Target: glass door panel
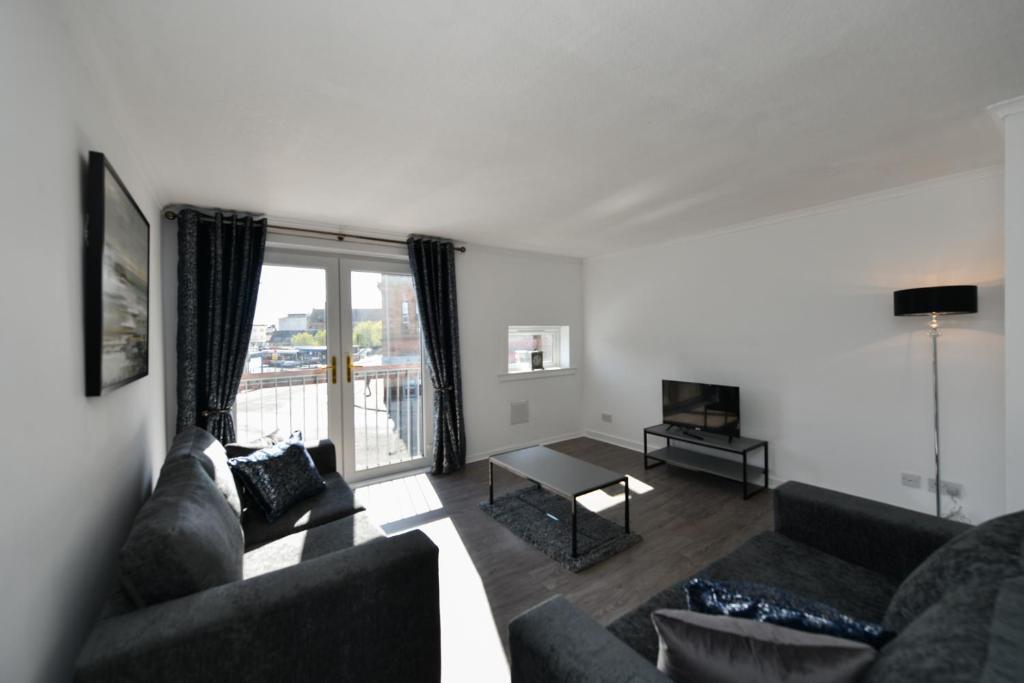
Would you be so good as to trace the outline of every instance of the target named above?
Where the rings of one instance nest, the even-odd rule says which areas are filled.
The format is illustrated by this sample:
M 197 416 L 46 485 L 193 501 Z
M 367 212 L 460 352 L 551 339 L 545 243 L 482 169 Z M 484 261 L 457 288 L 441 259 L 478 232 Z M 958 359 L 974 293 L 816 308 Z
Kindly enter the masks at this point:
M 330 384 L 337 381 L 337 335 L 332 332 L 331 323 L 337 324 L 337 314 L 330 315 L 327 292 L 337 280 L 337 263 L 335 258 L 268 256 L 262 270 L 248 357 L 235 401 L 235 420 L 238 443 L 251 443 L 286 437 L 296 430 L 301 431 L 307 443 L 314 443 L 322 438 L 338 438 L 340 421 L 331 415 L 340 411 L 340 403 L 336 385 Z
M 356 480 L 423 465 L 423 394 L 421 341 L 414 285 L 411 275 L 399 265 L 348 262 L 343 270 L 342 283 L 348 290 L 347 310 L 348 329 L 344 333 L 352 342 L 346 353 L 346 398 L 349 405 L 345 410 L 346 440 L 350 444 L 347 469 Z

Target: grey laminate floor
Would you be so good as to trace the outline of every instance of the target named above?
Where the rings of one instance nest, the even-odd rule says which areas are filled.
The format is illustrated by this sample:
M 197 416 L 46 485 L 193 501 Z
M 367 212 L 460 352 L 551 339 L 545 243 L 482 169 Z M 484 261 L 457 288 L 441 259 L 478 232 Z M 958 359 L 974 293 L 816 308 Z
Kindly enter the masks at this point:
M 462 472 L 445 477 L 417 474 L 359 489 L 359 495 L 379 524 L 390 534 L 421 527 L 440 546 L 441 595 L 444 674 L 446 681 L 484 681 L 508 679 L 504 649 L 508 622 L 525 609 L 559 592 L 604 625 L 640 604 L 657 591 L 688 576 L 753 535 L 771 527 L 771 499 L 768 491 L 743 501 L 739 484 L 667 466 L 644 471 L 640 453 L 581 437 L 550 446 L 555 449 L 631 476 L 631 529 L 645 537 L 642 543 L 581 573 L 572 574 L 510 532 L 479 509 L 477 504 L 487 496 L 487 462 L 472 463 Z M 622 488 L 612 488 L 579 499 L 588 507 L 622 523 Z M 526 483 L 495 467 L 495 494 Z

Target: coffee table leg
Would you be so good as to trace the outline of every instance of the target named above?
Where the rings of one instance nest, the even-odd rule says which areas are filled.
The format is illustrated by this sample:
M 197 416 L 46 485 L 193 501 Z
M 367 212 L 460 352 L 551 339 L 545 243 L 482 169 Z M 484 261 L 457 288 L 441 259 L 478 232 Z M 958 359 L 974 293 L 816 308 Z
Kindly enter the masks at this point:
M 493 505 L 494 500 L 493 491 L 493 465 L 489 459 L 488 463 L 489 473 L 489 504 Z
M 624 507 L 625 517 L 625 533 L 630 534 L 629 510 L 629 489 L 628 478 L 624 478 L 623 481 L 625 488 L 625 503 Z
M 575 558 L 577 555 L 577 500 L 574 495 L 572 499 L 571 528 L 571 556 Z

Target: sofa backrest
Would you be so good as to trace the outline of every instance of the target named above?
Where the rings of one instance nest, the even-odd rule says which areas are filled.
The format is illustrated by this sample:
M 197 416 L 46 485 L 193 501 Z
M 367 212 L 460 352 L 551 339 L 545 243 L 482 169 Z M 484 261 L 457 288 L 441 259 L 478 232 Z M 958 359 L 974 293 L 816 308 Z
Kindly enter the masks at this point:
M 166 460 L 152 495 L 143 503 L 119 555 L 119 564 L 122 587 L 138 608 L 181 597 L 242 578 L 243 534 L 239 520 L 197 458 L 182 457 Z
M 1024 516 L 1023 512 L 1004 516 L 990 521 L 958 536 L 940 548 L 906 579 L 895 595 L 883 623 L 899 634 L 881 650 L 866 680 L 870 683 L 911 680 L 932 681 L 979 681 L 988 666 L 1000 671 L 1011 655 L 992 647 L 1016 630 L 1024 630 L 1012 606 L 1024 604 L 1021 593 L 1024 576 Z M 1013 649 L 1022 650 L 1019 640 Z
M 197 426 L 191 426 L 178 433 L 173 440 L 171 447 L 165 459 L 165 463 L 184 458 L 195 458 L 202 464 L 203 468 L 216 485 L 237 517 L 241 517 L 242 509 L 241 498 L 227 460 L 228 456 L 224 446 L 208 432 Z

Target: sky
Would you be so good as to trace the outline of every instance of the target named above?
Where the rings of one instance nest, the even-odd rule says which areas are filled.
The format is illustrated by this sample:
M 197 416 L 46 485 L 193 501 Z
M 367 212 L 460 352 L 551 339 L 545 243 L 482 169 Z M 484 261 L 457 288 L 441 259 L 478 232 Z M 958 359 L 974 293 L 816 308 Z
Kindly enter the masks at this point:
M 264 265 L 261 272 L 260 287 L 254 320 L 254 324 L 278 324 L 278 319 L 290 313 L 309 313 L 313 308 L 325 308 L 327 283 L 325 270 L 316 268 Z M 380 291 L 377 286 L 381 278 L 380 273 L 364 272 L 352 272 L 352 308 L 380 308 L 382 304 Z

